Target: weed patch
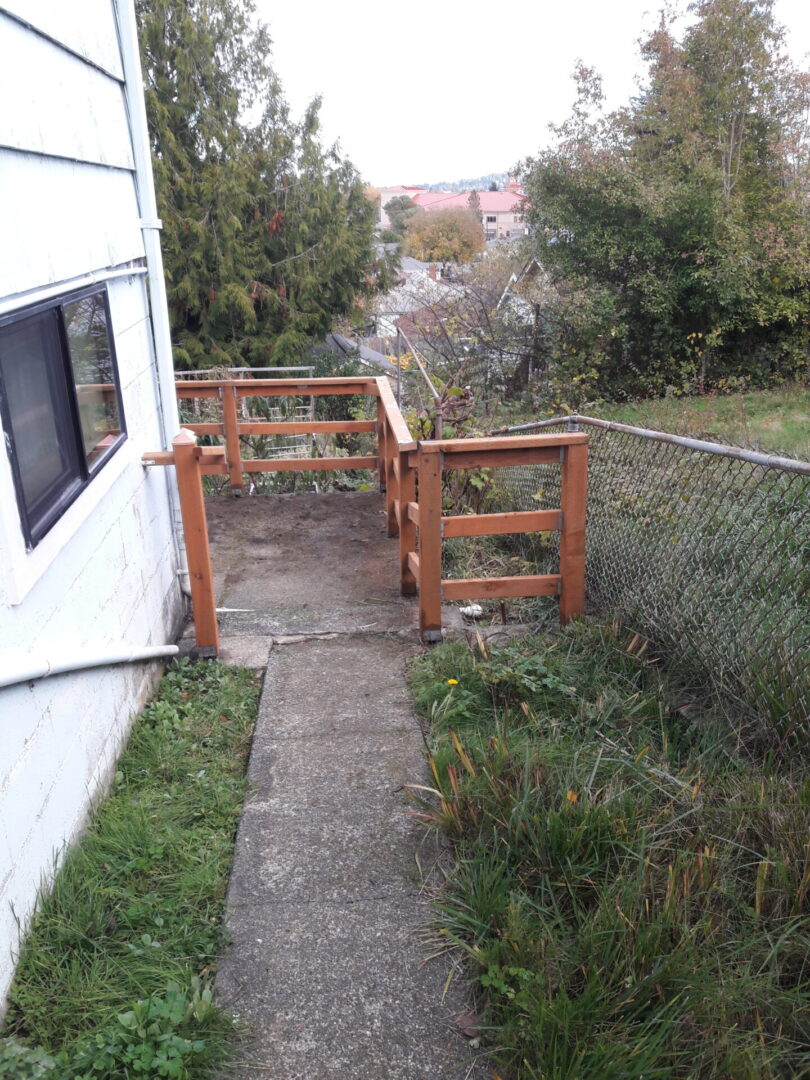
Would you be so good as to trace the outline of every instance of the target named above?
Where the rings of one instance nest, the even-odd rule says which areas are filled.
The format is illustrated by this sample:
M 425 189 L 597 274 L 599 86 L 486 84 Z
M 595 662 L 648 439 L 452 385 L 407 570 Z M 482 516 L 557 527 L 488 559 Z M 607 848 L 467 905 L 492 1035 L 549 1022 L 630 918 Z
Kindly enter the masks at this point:
M 233 1022 L 213 1004 L 210 984 L 223 943 L 222 917 L 235 833 L 243 802 L 245 769 L 257 710 L 258 687 L 253 674 L 211 662 L 192 665 L 184 661 L 168 670 L 158 695 L 138 719 L 117 768 L 112 792 L 98 807 L 82 841 L 67 855 L 26 936 L 9 1000 L 0 1047 L 0 1077 L 43 1076 L 102 1079 L 134 1076 L 190 1078 L 204 1076 L 226 1053 Z
M 614 628 L 577 624 L 557 636 L 531 637 L 498 650 L 449 642 L 417 662 L 411 678 L 419 711 L 428 722 L 432 789 L 412 788 L 423 821 L 446 832 L 455 845 L 456 865 L 438 905 L 439 932 L 449 948 L 462 949 L 479 994 L 484 1031 L 502 1080 L 592 1080 L 667 1077 L 755 1080 L 810 1076 L 810 964 L 810 784 L 795 763 L 770 759 L 760 764 L 684 695 L 684 689 L 647 657 L 638 638 L 622 639 Z

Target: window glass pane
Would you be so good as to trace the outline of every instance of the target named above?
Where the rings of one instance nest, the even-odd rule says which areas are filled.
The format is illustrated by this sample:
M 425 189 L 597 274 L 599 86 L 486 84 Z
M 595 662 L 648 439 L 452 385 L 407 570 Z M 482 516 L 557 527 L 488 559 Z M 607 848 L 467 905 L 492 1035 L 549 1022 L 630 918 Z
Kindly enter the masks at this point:
M 70 417 L 70 406 L 64 370 L 60 360 L 61 350 L 57 312 L 52 310 L 7 326 L 0 336 L 0 364 L 23 501 L 32 538 L 42 534 L 50 522 L 55 499 L 59 502 L 81 482 L 81 472 Z
M 97 293 L 62 305 L 78 402 L 82 437 L 88 465 L 91 469 L 109 452 L 123 431 L 114 376 L 113 356 L 108 331 L 106 305 L 103 293 Z

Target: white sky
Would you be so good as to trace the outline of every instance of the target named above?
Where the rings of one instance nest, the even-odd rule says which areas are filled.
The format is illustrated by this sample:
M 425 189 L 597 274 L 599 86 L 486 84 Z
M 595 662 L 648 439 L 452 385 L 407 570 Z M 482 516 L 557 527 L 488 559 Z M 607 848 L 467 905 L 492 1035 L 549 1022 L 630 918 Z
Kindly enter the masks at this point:
M 649 0 L 490 0 L 431 0 L 419 3 L 383 3 L 364 0 L 257 0 L 258 13 L 271 29 L 275 67 L 294 115 L 299 116 L 315 94 L 323 95 L 322 118 L 324 141 L 337 141 L 367 182 L 377 185 L 433 183 L 504 171 L 547 143 L 547 124 L 567 116 L 575 93 L 570 76 L 579 58 L 602 74 L 609 107 L 624 103 L 634 90 L 634 78 L 641 69 L 637 46 L 639 35 L 654 26 L 659 5 Z M 787 27 L 789 51 L 798 62 L 810 51 L 810 0 L 776 0 L 776 18 Z

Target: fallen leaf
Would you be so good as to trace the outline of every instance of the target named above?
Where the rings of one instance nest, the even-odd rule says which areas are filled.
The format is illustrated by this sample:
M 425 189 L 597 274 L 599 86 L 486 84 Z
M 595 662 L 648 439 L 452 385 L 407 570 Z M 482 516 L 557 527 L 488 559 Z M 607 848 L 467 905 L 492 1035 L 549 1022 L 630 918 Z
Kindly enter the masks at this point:
M 475 1013 L 470 1012 L 461 1014 L 457 1019 L 457 1024 L 459 1029 L 464 1036 L 471 1039 L 475 1038 L 480 1034 L 481 1028 L 481 1018 Z

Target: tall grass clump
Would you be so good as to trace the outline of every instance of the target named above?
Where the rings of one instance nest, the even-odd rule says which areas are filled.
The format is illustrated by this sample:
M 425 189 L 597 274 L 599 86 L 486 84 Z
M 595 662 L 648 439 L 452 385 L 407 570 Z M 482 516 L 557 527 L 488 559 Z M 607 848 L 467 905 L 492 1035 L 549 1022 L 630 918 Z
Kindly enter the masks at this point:
M 482 1036 L 501 1080 L 620 1080 L 661 1077 L 763 1080 L 810 1075 L 810 784 L 799 760 L 770 755 L 759 761 L 700 709 L 687 689 L 661 674 L 638 637 L 623 639 L 614 627 L 576 624 L 556 636 L 530 637 L 496 650 L 457 642 L 438 647 L 416 664 L 411 677 L 418 709 L 429 724 L 431 785 L 411 788 L 423 821 L 450 836 L 456 853 L 446 889 L 437 902 L 439 932 L 449 948 L 462 950 L 479 999 Z
M 223 944 L 222 915 L 236 829 L 243 801 L 246 763 L 257 709 L 258 685 L 252 673 L 210 662 L 192 665 L 184 661 L 170 668 L 155 699 L 140 716 L 117 767 L 112 792 L 99 804 L 81 841 L 67 854 L 24 939 L 0 1040 L 0 1078 L 45 1075 L 57 1080 L 116 1080 L 128 1077 L 172 1077 L 185 1080 L 204 1076 L 227 1055 L 233 1021 L 213 1003 L 211 982 Z

